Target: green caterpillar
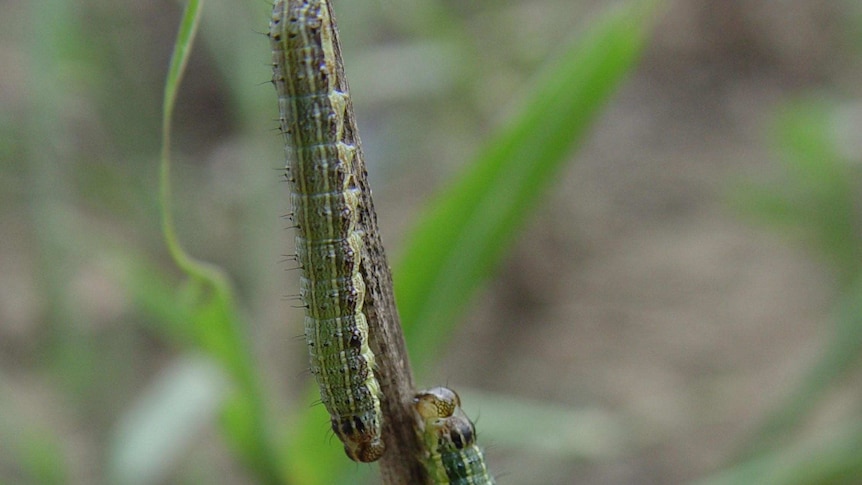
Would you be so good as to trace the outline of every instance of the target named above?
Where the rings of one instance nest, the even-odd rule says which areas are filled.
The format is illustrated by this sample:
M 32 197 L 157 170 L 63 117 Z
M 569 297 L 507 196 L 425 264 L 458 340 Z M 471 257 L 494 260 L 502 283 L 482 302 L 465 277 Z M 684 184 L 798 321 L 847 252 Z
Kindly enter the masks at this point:
M 423 460 L 431 480 L 434 485 L 494 485 L 495 481 L 488 471 L 482 451 L 475 443 L 476 436 L 475 427 L 460 407 L 460 397 L 452 390 L 442 386 L 418 392 L 414 398 L 414 408 L 419 417 L 421 436 L 426 449 L 426 455 Z
M 275 0 L 269 34 L 273 55 L 273 79 L 278 95 L 280 126 L 286 144 L 287 168 L 296 233 L 296 254 L 301 267 L 300 296 L 306 309 L 305 335 L 310 357 L 310 368 L 320 388 L 321 400 L 330 415 L 332 429 L 344 445 L 346 454 L 355 461 L 370 462 L 381 458 L 385 448 L 381 437 L 382 419 L 379 384 L 374 375 L 375 359 L 368 343 L 368 322 L 365 311 L 366 283 L 361 272 L 367 254 L 360 212 L 364 209 L 359 177 L 364 177 L 364 167 L 330 4 L 327 0 Z

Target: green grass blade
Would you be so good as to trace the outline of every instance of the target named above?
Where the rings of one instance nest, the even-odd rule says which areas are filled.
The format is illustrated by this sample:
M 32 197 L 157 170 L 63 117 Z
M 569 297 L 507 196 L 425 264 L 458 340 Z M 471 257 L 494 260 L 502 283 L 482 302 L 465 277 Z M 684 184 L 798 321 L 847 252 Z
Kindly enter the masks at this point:
M 236 308 L 229 280 L 221 269 L 211 264 L 194 259 L 182 248 L 177 237 L 171 211 L 170 160 L 170 139 L 172 115 L 179 87 L 199 24 L 203 4 L 202 0 L 189 0 L 183 15 L 166 82 L 163 104 L 162 143 L 160 166 L 160 197 L 163 233 L 170 253 L 178 266 L 189 275 L 192 298 L 190 323 L 197 344 L 216 359 L 235 383 L 236 391 L 225 406 L 223 420 L 228 442 L 262 483 L 282 483 L 268 423 L 265 415 L 263 393 Z
M 515 239 L 517 232 L 582 140 L 606 103 L 635 64 L 645 44 L 656 2 L 638 2 L 629 4 L 598 21 L 588 34 L 568 50 L 554 67 L 538 84 L 524 111 L 494 138 L 478 156 L 467 172 L 452 186 L 433 201 L 415 231 L 404 256 L 395 269 L 396 294 L 411 357 L 420 368 L 450 332 L 463 308 Z

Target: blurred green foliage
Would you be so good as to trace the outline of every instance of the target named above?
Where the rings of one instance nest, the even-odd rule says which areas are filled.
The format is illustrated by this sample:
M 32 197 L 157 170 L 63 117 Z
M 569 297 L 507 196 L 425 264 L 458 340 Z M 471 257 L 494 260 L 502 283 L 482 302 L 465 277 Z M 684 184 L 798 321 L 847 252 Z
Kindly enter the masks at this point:
M 831 265 L 845 283 L 854 281 L 862 267 L 862 233 L 859 220 L 858 195 L 860 191 L 859 177 L 862 172 L 862 165 L 848 145 L 854 144 L 853 120 L 842 116 L 852 113 L 854 106 L 852 102 L 812 98 L 799 100 L 784 106 L 776 116 L 772 135 L 782 168 L 781 179 L 769 185 L 752 185 L 740 190 L 736 204 L 750 216 L 802 238 Z
M 858 452 L 862 433 L 857 422 L 848 423 L 841 431 L 800 440 L 799 436 L 817 408 L 828 400 L 839 383 L 853 373 L 858 373 L 862 357 L 862 224 L 859 201 L 862 177 L 862 152 L 859 148 L 860 105 L 858 101 L 809 97 L 787 103 L 775 114 L 772 135 L 780 163 L 779 178 L 771 183 L 745 183 L 736 188 L 732 202 L 747 216 L 804 242 L 810 249 L 829 263 L 839 278 L 844 296 L 833 313 L 831 331 L 827 344 L 799 382 L 764 420 L 737 457 L 741 464 L 706 483 L 853 484 L 862 479 L 862 456 Z
M 4 270 L 16 278 L 32 278 L 39 302 L 15 301 L 3 329 L 6 393 L 0 393 L 0 481 L 11 483 L 232 483 L 354 483 L 370 469 L 353 467 L 327 437 L 323 407 L 307 408 L 317 392 L 283 384 L 306 380 L 284 375 L 282 365 L 304 363 L 305 357 L 285 350 L 300 324 L 275 336 L 278 358 L 256 354 L 273 333 L 264 328 L 281 317 L 282 274 L 271 269 L 287 238 L 273 222 L 288 209 L 277 176 L 281 157 L 273 121 L 276 117 L 266 40 L 259 35 L 269 11 L 265 3 L 210 2 L 203 10 L 201 38 L 190 58 L 174 121 L 173 190 L 178 235 L 192 255 L 219 262 L 220 270 L 185 260 L 186 275 L 166 256 L 159 228 L 157 166 L 162 82 L 176 34 L 177 3 L 164 1 L 124 4 L 115 2 L 49 0 L 0 5 L 6 71 L 0 116 L 0 196 L 3 204 Z M 649 21 L 642 4 L 632 3 L 599 20 L 546 67 L 523 106 L 477 155 L 467 171 L 431 202 L 397 265 L 398 294 L 417 373 L 431 363 L 471 296 L 493 270 L 527 218 L 640 53 Z M 746 186 L 736 199 L 745 212 L 804 239 L 837 270 L 847 295 L 836 310 L 831 345 L 733 464 L 705 483 L 858 483 L 860 465 L 858 424 L 810 442 L 796 443 L 796 432 L 839 379 L 857 370 L 862 342 L 857 150 L 846 148 L 858 140 L 846 101 L 809 99 L 789 105 L 778 114 L 773 137 L 784 168 L 782 183 Z M 512 47 L 511 59 L 480 48 L 456 12 L 441 2 L 410 2 L 375 14 L 359 2 L 343 2 L 342 28 L 367 42 L 421 33 L 438 52 L 457 53 L 451 72 L 413 94 L 428 99 L 414 110 L 460 136 L 485 137 L 480 129 L 463 136 L 461 127 L 479 125 L 489 117 L 473 99 L 494 98 L 521 84 L 540 61 Z M 387 155 L 397 159 L 405 148 L 439 151 L 439 137 L 424 132 L 407 136 Z M 498 72 L 496 89 L 477 80 L 486 71 Z M 39 385 L 20 385 L 17 373 L 25 370 Z M 385 16 L 392 17 L 383 31 L 365 27 Z M 219 421 L 223 439 L 208 433 L 206 423 Z M 536 43 L 560 41 L 552 32 L 540 32 Z M 451 122 L 452 106 L 468 107 Z M 183 444 L 181 448 L 151 446 L 164 442 Z M 447 234 L 448 247 L 430 235 Z M 348 62 L 348 72 L 363 66 Z
M 253 479 L 261 483 L 355 483 L 357 470 L 328 439 L 323 407 L 304 408 L 316 399 L 312 391 L 289 400 L 274 382 L 285 380 L 281 364 L 306 361 L 300 354 L 262 360 L 251 343 L 269 331 L 251 323 L 267 316 L 282 298 L 271 261 L 287 238 L 270 227 L 287 205 L 276 179 L 280 156 L 272 121 L 276 116 L 274 92 L 261 82 L 269 78 L 267 42 L 256 34 L 267 11 L 257 7 L 189 1 L 176 44 L 165 93 L 162 127 L 173 140 L 171 174 L 164 163 L 160 179 L 156 167 L 159 118 L 158 81 L 170 55 L 176 27 L 166 22 L 148 23 L 153 29 L 133 34 L 130 25 L 180 14 L 171 2 L 126 8 L 96 2 L 77 5 L 58 1 L 25 9 L 31 58 L 25 85 L 30 87 L 18 144 L 13 136 L 5 150 L 27 161 L 2 168 L 27 186 L 25 211 L 35 248 L 39 291 L 46 296 L 47 339 L 25 338 L 38 347 L 21 353 L 22 359 L 44 354 L 44 375 L 63 384 L 52 390 L 69 424 L 90 428 L 84 448 L 95 456 L 69 463 L 67 433 L 49 426 L 27 429 L 40 446 L 24 446 L 12 430 L 3 437 L 20 445 L 6 477 L 28 477 L 32 481 L 153 483 L 173 478 L 211 483 Z M 490 232 L 469 237 L 486 256 L 453 269 L 467 275 L 449 307 L 452 323 L 425 337 L 436 344 L 412 348 L 420 364 L 427 363 L 456 321 L 458 311 L 486 277 L 524 219 L 638 57 L 651 19 L 643 3 L 633 2 L 598 20 L 579 42 L 566 47 L 538 81 L 523 109 L 478 157 L 468 183 L 439 199 L 438 208 L 468 192 L 482 219 L 488 218 Z M 479 51 L 454 11 L 411 3 L 392 24 L 393 32 L 423 24 L 431 41 L 442 46 L 462 42 L 452 75 L 429 87 L 441 96 L 470 98 L 469 89 L 484 90 L 471 75 L 476 58 L 462 53 Z M 218 419 L 226 446 L 200 447 L 207 420 Z M 409 255 L 400 269 L 404 282 L 424 277 Z M 157 201 L 162 202 L 164 229 L 173 263 L 162 252 Z M 408 309 L 426 305 L 399 291 L 399 298 Z M 504 192 L 518 195 L 508 205 L 495 202 Z M 190 44 L 199 21 L 202 34 L 196 50 Z M 361 21 L 363 9 L 344 9 Z M 464 259 L 464 247 L 447 257 Z M 10 194 L 18 190 L 14 183 L 4 181 Z M 197 414 L 189 414 L 189 403 L 196 403 Z M 237 463 L 215 465 L 232 456 Z M 427 28 L 429 20 L 447 28 Z M 284 342 L 272 344 L 284 355 Z M 16 414 L 29 414 L 19 403 Z M 201 260 L 218 260 L 218 267 Z

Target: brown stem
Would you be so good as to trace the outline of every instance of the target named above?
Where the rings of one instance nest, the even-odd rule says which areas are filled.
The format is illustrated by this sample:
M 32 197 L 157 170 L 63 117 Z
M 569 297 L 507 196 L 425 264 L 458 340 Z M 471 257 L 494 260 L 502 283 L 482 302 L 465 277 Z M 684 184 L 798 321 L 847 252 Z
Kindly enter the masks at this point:
M 376 366 L 374 371 L 382 389 L 381 404 L 384 417 L 383 438 L 387 448 L 380 462 L 380 469 L 383 483 L 388 485 L 417 484 L 426 483 L 425 472 L 420 461 L 422 446 L 414 429 L 415 420 L 412 407 L 412 399 L 415 391 L 409 360 L 394 296 L 392 277 L 380 236 L 370 188 L 352 108 L 352 103 L 348 97 L 348 106 L 346 110 L 345 130 L 352 131 L 357 151 L 356 181 L 362 195 L 362 200 L 359 224 L 363 231 L 367 253 L 361 270 L 367 289 L 364 309 L 369 325 L 370 343 L 375 355 Z M 341 48 L 338 32 L 330 2 L 325 2 L 332 20 L 333 37 L 336 59 L 341 60 Z M 341 80 L 340 90 L 346 94 L 349 90 L 341 62 L 336 62 L 338 73 L 337 78 Z

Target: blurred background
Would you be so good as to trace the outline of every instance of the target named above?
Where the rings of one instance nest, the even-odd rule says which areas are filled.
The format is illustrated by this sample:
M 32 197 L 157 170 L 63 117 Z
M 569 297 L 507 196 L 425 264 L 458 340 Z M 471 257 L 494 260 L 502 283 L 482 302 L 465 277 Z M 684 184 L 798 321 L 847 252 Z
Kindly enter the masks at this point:
M 640 65 L 613 100 L 510 254 L 474 303 L 435 367 L 416 370 L 420 385 L 448 384 L 460 391 L 500 484 L 671 484 L 722 476 L 746 460 L 766 435 L 770 450 L 830 442 L 840 431 L 859 430 L 862 311 L 854 311 L 862 256 L 860 161 L 862 157 L 862 4 L 856 1 L 682 0 L 668 2 Z M 128 429 L 143 421 L 151 431 L 189 427 L 187 438 L 133 483 L 257 483 L 221 439 L 217 417 L 221 380 L 190 351 L 181 325 L 184 276 L 168 256 L 160 230 L 157 196 L 162 91 L 183 5 L 173 1 L 0 1 L 0 371 L 0 483 L 114 483 L 127 476 Z M 517 111 L 532 80 L 566 43 L 615 2 L 576 0 L 408 0 L 357 0 L 336 3 L 345 61 L 389 261 L 397 261 L 414 217 L 428 199 L 462 170 L 485 140 Z M 180 239 L 191 254 L 221 266 L 230 276 L 273 415 L 309 407 L 301 309 L 287 296 L 297 294 L 298 276 L 283 259 L 294 251 L 286 188 L 267 38 L 269 3 L 209 1 L 180 93 L 174 124 L 174 210 Z M 513 439 L 493 414 L 506 407 L 558 420 L 559 435 L 526 432 Z M 184 388 L 194 421 L 160 420 L 149 400 L 164 388 Z M 862 475 L 849 475 L 834 483 L 861 483 Z M 781 432 L 760 432 L 773 421 Z

